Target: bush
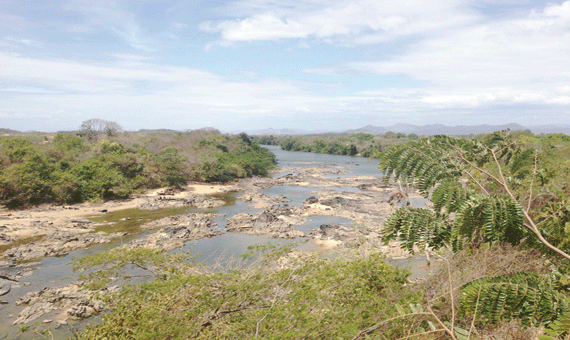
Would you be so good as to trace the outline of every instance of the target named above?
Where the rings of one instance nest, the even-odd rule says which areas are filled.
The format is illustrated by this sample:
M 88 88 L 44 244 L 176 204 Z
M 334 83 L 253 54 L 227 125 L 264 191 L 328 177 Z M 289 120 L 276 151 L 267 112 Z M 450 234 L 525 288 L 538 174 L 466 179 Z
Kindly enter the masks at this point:
M 205 129 L 186 133 L 174 132 L 154 133 L 141 140 L 105 140 L 93 142 L 70 133 L 58 133 L 50 144 L 48 140 L 34 143 L 28 138 L 5 138 L 0 141 L 0 203 L 13 208 L 42 203 L 66 203 L 127 197 L 132 193 L 142 189 L 163 186 L 181 187 L 192 177 L 197 180 L 209 182 L 225 182 L 244 177 L 265 175 L 276 163 L 273 153 L 260 147 L 244 133 L 237 136 L 222 135 L 216 130 Z M 128 138 L 127 134 L 121 134 L 121 138 Z
M 162 273 L 152 282 L 123 288 L 120 293 L 106 298 L 115 310 L 104 316 L 102 324 L 90 327 L 78 338 L 83 339 L 121 338 L 126 339 L 168 339 L 185 338 L 218 339 L 250 339 L 256 337 L 271 339 L 351 339 L 363 329 L 374 325 L 380 320 L 397 315 L 395 304 L 407 304 L 420 301 L 420 295 L 411 293 L 406 285 L 409 272 L 395 269 L 384 263 L 381 257 L 374 255 L 367 258 L 333 260 L 307 257 L 295 261 L 294 268 L 275 269 L 270 265 L 242 270 L 235 270 L 224 273 L 207 271 L 196 275 L 197 269 L 190 270 L 184 263 L 172 263 L 166 267 L 164 258 L 170 255 L 153 256 L 160 264 L 151 268 L 154 272 Z M 104 258 L 117 258 L 117 265 L 122 265 L 129 257 L 147 269 L 150 264 L 138 255 L 133 256 L 126 253 L 119 257 L 111 255 Z M 402 326 L 397 326 L 392 329 L 383 329 L 385 338 L 393 338 L 401 333 Z M 83 264 L 99 262 L 83 260 Z

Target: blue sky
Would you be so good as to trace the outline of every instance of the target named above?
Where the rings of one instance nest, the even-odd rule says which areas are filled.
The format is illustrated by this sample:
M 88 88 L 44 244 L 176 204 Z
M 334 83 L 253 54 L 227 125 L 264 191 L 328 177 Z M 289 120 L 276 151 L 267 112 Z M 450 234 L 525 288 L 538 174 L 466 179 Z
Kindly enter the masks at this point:
M 90 0 L 36 1 L 1 0 L 0 5 L 0 127 L 22 130 L 56 131 L 77 129 L 84 120 L 98 118 L 115 121 L 128 130 L 163 128 L 180 130 L 213 127 L 226 131 L 252 130 L 272 127 L 312 130 L 345 130 L 369 125 L 385 126 L 397 123 L 462 125 L 519 123 L 526 126 L 551 124 L 570 125 L 570 1 L 505 0 L 501 1 L 427 0 L 372 1 L 368 0 L 332 1 L 315 0 L 159 1 L 148 0 L 128 1 Z

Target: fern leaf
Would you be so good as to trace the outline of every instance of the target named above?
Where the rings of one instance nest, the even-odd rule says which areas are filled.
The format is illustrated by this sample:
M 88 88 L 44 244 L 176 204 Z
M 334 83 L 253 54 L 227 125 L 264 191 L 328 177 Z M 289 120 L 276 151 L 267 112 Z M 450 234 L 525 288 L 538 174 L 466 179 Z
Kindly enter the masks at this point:
M 495 323 L 502 321 L 508 321 L 513 318 L 520 318 L 523 326 L 547 324 L 555 320 L 563 313 L 568 311 L 570 302 L 566 295 L 556 290 L 556 282 L 551 276 L 532 273 L 521 273 L 508 277 L 486 278 L 474 281 L 465 286 L 462 292 L 460 303 L 461 310 L 466 313 L 474 313 L 477 309 L 478 316 L 484 321 Z
M 427 247 L 432 247 L 436 249 L 449 244 L 451 225 L 446 215 L 435 213 L 427 209 L 410 207 L 404 207 L 395 211 L 388 219 L 385 223 L 382 232 L 383 239 L 385 243 L 391 240 L 396 240 L 403 241 L 402 248 L 412 252 L 415 244 L 423 251 Z
M 518 244 L 524 236 L 522 208 L 519 203 L 508 197 L 477 195 L 471 195 L 458 209 L 454 223 L 455 228 L 452 236 L 458 238 L 466 237 L 473 239 L 478 236 L 482 237 L 485 242 L 507 242 L 514 245 Z
M 545 329 L 546 336 L 539 337 L 539 339 L 544 340 L 551 340 L 562 337 L 570 332 L 570 312 L 566 312 L 556 320 L 550 324 L 547 329 Z
M 455 179 L 444 179 L 433 192 L 431 198 L 434 205 L 434 210 L 438 212 L 445 208 L 447 213 L 455 212 L 459 207 L 462 204 L 471 196 L 471 192 Z
M 384 174 L 387 182 L 392 175 L 397 180 L 401 180 L 407 182 L 416 186 L 425 197 L 428 197 L 430 189 L 440 182 L 445 179 L 458 177 L 460 173 L 455 165 L 450 162 L 444 148 L 439 141 L 435 140 L 425 139 L 427 140 L 413 141 L 400 145 L 393 146 L 387 151 L 381 154 L 379 168 Z

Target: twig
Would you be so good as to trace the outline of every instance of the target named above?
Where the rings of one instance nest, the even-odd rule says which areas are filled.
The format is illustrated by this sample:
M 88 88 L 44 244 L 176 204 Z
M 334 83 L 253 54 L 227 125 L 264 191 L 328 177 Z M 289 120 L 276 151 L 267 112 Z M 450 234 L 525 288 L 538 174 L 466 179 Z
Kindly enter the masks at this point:
M 478 307 L 479 304 L 481 291 L 483 286 L 481 285 L 480 284 L 476 303 L 475 308 L 473 319 L 471 324 L 467 338 L 467 340 L 469 340 L 470 337 L 473 329 L 474 329 L 474 326 L 476 318 Z
M 449 261 L 445 259 L 447 265 L 448 273 L 449 291 L 451 303 L 452 315 L 451 326 L 451 330 L 452 334 L 454 332 L 455 312 L 454 300 L 453 291 L 453 286 L 451 278 L 451 273 Z
M 282 293 L 278 299 L 278 291 L 277 293 L 276 291 L 275 296 L 269 309 L 265 315 L 256 323 L 256 329 L 255 338 L 257 338 L 259 333 L 259 328 L 261 323 L 269 314 L 277 301 L 279 301 L 285 294 L 286 293 Z M 281 285 L 283 286 L 289 282 L 290 282 L 292 277 L 296 270 L 292 270 L 288 278 Z
M 535 150 L 534 159 L 534 163 L 533 172 L 529 189 L 529 195 L 527 209 L 527 214 L 530 210 L 532 201 L 533 191 L 532 193 L 535 178 L 536 176 L 537 171 L 537 167 L 538 155 L 537 150 Z
M 431 307 L 432 306 L 426 305 L 427 309 L 429 310 L 431 314 L 445 331 L 448 333 L 453 340 L 457 340 L 453 331 L 452 331 L 446 326 L 445 325 L 433 311 Z M 453 323 L 452 325 L 452 330 L 453 328 Z
M 373 326 L 366 328 L 362 330 L 355 336 L 351 339 L 354 340 L 358 339 L 361 337 L 376 330 L 386 323 L 392 321 L 406 317 L 418 315 L 432 315 L 431 313 L 423 312 L 419 312 L 417 313 L 413 313 L 402 315 L 384 320 L 381 322 Z
M 550 249 L 562 256 L 568 260 L 570 260 L 570 255 L 559 249 L 553 245 L 548 242 L 542 235 L 536 226 L 536 225 L 530 216 L 528 211 L 521 209 L 528 223 L 523 225 L 533 232 L 542 243 Z M 496 155 L 495 150 L 491 149 L 492 154 L 495 162 L 498 168 L 499 174 L 503 181 L 498 181 L 499 184 L 501 184 L 511 198 L 516 201 L 515 197 L 506 183 L 506 181 L 499 161 Z
M 405 337 L 399 338 L 396 340 L 401 340 L 410 339 L 415 337 L 424 336 L 424 335 L 436 333 L 441 332 L 447 332 L 443 329 L 435 329 L 437 330 L 428 331 L 416 334 L 410 335 Z

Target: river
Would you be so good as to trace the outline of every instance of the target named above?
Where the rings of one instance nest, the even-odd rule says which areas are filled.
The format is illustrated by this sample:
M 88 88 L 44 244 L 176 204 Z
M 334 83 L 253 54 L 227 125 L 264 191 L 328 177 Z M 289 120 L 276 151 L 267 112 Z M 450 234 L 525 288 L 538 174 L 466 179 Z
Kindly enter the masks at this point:
M 111 243 L 95 245 L 85 249 L 78 249 L 63 257 L 50 257 L 42 259 L 34 266 L 33 274 L 23 279 L 20 285 L 14 285 L 10 293 L 1 298 L 9 304 L 0 305 L 0 339 L 19 339 L 42 338 L 42 335 L 33 334 L 31 329 L 22 333 L 17 325 L 12 327 L 11 323 L 25 306 L 14 306 L 15 300 L 28 292 L 38 291 L 46 287 L 63 286 L 77 279 L 77 274 L 72 272 L 68 264 L 73 257 L 80 257 L 107 250 L 140 237 L 145 233 L 138 233 L 128 235 Z M 272 173 L 272 177 L 277 178 L 310 167 L 325 167 L 338 166 L 348 168 L 348 173 L 323 175 L 329 178 L 335 178 L 361 176 L 380 176 L 377 160 L 355 157 L 284 151 L 277 146 L 265 146 L 276 155 L 279 167 L 288 169 Z M 271 238 L 261 235 L 249 235 L 242 232 L 231 232 L 210 238 L 206 238 L 187 242 L 184 249 L 196 254 L 199 260 L 208 263 L 220 257 L 238 256 L 248 251 L 248 246 L 269 243 L 277 245 L 302 240 L 298 239 L 288 240 Z M 284 185 L 258 190 L 263 194 L 274 197 L 283 195 L 291 201 L 286 204 L 293 206 L 299 206 L 308 198 L 324 188 L 319 187 Z M 238 198 L 214 211 L 223 216 L 214 218 L 220 228 L 223 229 L 228 219 L 233 216 L 244 212 L 254 215 L 261 211 Z M 349 226 L 353 220 L 332 216 L 314 216 L 307 218 L 306 222 L 295 228 L 307 233 L 323 224 L 343 224 Z M 68 321 L 68 324 L 55 329 L 53 324 L 37 326 L 40 330 L 49 327 L 55 339 L 65 338 L 72 335 L 74 331 L 83 329 L 87 323 L 96 322 L 97 318 L 91 318 L 80 322 Z M 341 192 L 359 191 L 357 187 L 344 186 L 327 188 Z M 305 242 L 300 246 L 302 250 L 311 250 L 319 247 L 310 242 Z M 53 318 L 55 313 L 50 313 L 38 319 L 40 323 L 44 320 Z M 14 272 L 22 268 L 10 268 L 6 271 Z M 397 264 L 408 264 L 404 261 L 396 261 Z M 188 208 L 188 213 L 197 210 Z M 234 193 L 233 196 L 239 197 L 240 193 Z M 24 287 L 23 282 L 30 285 Z

